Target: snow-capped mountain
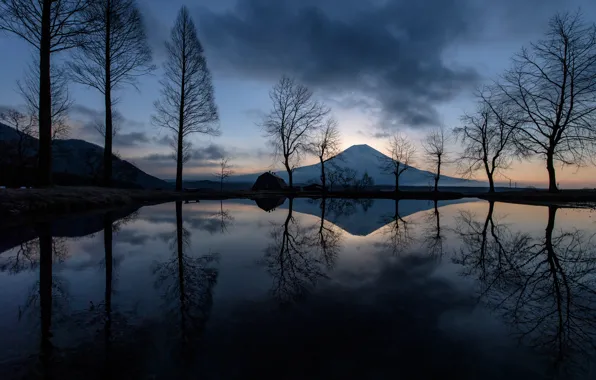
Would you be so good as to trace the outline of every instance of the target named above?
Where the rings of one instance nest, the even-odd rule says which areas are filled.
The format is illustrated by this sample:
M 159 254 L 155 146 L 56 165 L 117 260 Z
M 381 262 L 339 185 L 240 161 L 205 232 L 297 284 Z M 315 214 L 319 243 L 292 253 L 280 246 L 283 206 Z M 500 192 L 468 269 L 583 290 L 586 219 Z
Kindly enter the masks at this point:
M 387 156 L 366 144 L 361 145 L 353 145 L 325 163 L 325 167 L 326 171 L 331 170 L 333 165 L 342 168 L 351 168 L 357 172 L 359 178 L 366 172 L 374 179 L 375 185 L 394 185 L 395 181 L 395 177 L 391 174 L 384 174 L 379 167 L 381 158 Z M 426 186 L 433 183 L 433 174 L 427 171 L 421 170 L 414 167 L 411 167 L 400 176 L 400 185 L 409 186 Z M 296 168 L 293 176 L 294 183 L 299 184 L 303 184 L 311 182 L 319 182 L 320 174 L 320 163 L 312 165 Z M 439 186 L 478 186 L 480 182 L 445 176 L 441 176 Z M 234 176 L 229 180 L 237 182 L 254 182 L 260 173 L 253 174 Z M 286 170 L 274 172 L 279 176 L 288 182 L 288 176 Z

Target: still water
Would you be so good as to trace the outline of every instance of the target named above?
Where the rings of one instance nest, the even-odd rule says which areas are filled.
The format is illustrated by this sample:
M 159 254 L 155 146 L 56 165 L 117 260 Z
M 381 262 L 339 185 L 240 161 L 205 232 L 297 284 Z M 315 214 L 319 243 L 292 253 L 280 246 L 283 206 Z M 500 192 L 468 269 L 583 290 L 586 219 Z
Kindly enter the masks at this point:
M 591 210 L 490 203 L 471 199 L 452 202 L 362 200 L 277 200 L 174 203 L 68 219 L 0 232 L 0 378 L 236 379 L 268 378 L 291 379 L 392 379 L 396 378 L 523 379 L 596 379 L 596 262 L 595 213 Z

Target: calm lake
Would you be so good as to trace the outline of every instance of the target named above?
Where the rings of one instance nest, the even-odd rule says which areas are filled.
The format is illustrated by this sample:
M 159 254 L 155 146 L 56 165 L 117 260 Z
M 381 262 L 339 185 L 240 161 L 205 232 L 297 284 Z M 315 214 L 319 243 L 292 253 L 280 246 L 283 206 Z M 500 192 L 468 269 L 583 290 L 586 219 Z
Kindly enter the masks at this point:
M 368 200 L 342 200 L 268 199 L 165 204 L 133 210 L 99 214 L 0 231 L 0 374 L 2 379 L 40 378 L 213 379 L 344 379 L 447 378 L 472 379 L 596 379 L 596 214 L 591 210 L 505 204 L 468 199 L 451 202 Z

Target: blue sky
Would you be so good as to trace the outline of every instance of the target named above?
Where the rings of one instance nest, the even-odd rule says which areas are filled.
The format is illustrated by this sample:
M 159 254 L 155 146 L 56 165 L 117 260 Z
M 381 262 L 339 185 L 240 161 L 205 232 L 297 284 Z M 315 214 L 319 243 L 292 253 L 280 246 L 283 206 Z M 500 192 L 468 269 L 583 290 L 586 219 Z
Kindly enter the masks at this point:
M 589 0 L 504 0 L 499 2 L 479 0 L 430 0 L 417 2 L 405 0 L 201 0 L 139 0 L 155 62 L 159 67 L 164 59 L 163 43 L 181 5 L 187 5 L 196 23 L 213 76 L 221 123 L 222 137 L 195 136 L 193 143 L 202 152 L 185 167 L 187 177 L 208 176 L 216 159 L 222 154 L 232 155 L 237 172 L 257 171 L 274 167 L 267 144 L 258 126 L 259 115 L 269 109 L 268 91 L 282 73 L 289 74 L 308 84 L 320 98 L 328 102 L 340 123 L 344 146 L 366 143 L 382 151 L 385 147 L 384 135 L 400 129 L 418 140 L 427 128 L 440 125 L 450 128 L 456 126 L 461 113 L 473 110 L 472 93 L 475 87 L 494 78 L 508 66 L 510 57 L 524 45 L 541 36 L 551 15 L 558 11 L 582 9 L 586 19 L 596 22 L 596 2 Z M 114 149 L 152 175 L 173 177 L 175 166 L 173 161 L 157 159 L 170 149 L 163 141 L 166 132 L 151 125 L 154 101 L 159 97 L 160 69 L 152 75 L 141 78 L 137 90 L 130 88 L 118 92 L 117 110 L 126 118 Z M 22 78 L 33 53 L 28 45 L 14 36 L 0 34 L 0 48 L 6 55 L 0 62 L 0 107 L 20 107 L 23 103 L 16 90 L 16 81 Z M 101 138 L 88 124 L 94 117 L 101 116 L 103 102 L 98 92 L 73 83 L 69 88 L 76 105 L 71 112 L 72 137 L 101 143 Z M 547 178 L 542 163 L 519 163 L 506 174 L 516 180 L 541 183 Z M 587 184 L 596 186 L 594 169 L 566 168 L 560 182 L 582 186 Z M 56 65 L 68 59 L 68 53 L 62 53 L 53 58 Z

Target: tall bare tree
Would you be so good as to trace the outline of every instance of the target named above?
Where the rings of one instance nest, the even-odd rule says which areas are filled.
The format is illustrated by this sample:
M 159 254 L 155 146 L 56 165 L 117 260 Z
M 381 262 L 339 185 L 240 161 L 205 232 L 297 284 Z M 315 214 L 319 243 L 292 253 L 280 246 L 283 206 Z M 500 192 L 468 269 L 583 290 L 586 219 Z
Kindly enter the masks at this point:
M 51 82 L 50 86 L 51 100 L 50 104 L 52 125 L 51 136 L 51 140 L 66 138 L 70 132 L 70 125 L 68 119 L 68 112 L 73 103 L 68 87 L 69 77 L 67 71 L 63 66 L 52 64 L 51 69 Z M 31 118 L 37 130 L 38 129 L 39 121 L 39 109 L 40 90 L 39 83 L 39 68 L 38 59 L 35 58 L 29 66 L 23 79 L 17 81 L 18 91 L 25 100 L 27 113 Z M 39 137 L 38 131 L 31 131 L 32 136 Z
M 473 177 L 476 172 L 484 170 L 489 182 L 489 192 L 495 192 L 494 178 L 495 174 L 510 167 L 515 149 L 512 143 L 514 129 L 518 123 L 505 105 L 488 94 L 481 94 L 478 108 L 474 114 L 466 114 L 461 119 L 463 125 L 454 129 L 455 136 L 464 146 L 458 161 L 458 170 L 467 177 Z
M 380 169 L 387 174 L 391 174 L 395 176 L 395 192 L 399 191 L 399 179 L 402 174 L 409 169 L 414 163 L 417 151 L 413 143 L 404 134 L 397 133 L 390 137 L 390 139 L 387 150 L 389 156 L 383 155 L 380 159 Z
M 219 170 L 213 175 L 219 180 L 220 184 L 220 192 L 224 191 L 223 190 L 223 185 L 224 181 L 232 175 L 234 174 L 234 172 L 230 163 L 228 162 L 230 161 L 229 157 L 222 157 L 219 163 Z
M 272 144 L 276 156 L 280 157 L 289 177 L 289 186 L 293 188 L 293 172 L 299 163 L 302 157 L 308 150 L 313 135 L 321 126 L 325 118 L 330 111 L 325 105 L 314 99 L 312 91 L 305 86 L 284 75 L 270 92 L 269 96 L 273 104 L 273 109 L 264 118 L 262 122 L 262 128 Z
M 165 75 L 161 82 L 161 99 L 155 103 L 156 113 L 153 117 L 154 124 L 167 129 L 173 133 L 174 139 L 176 145 L 175 150 L 177 164 L 176 179 L 176 191 L 182 191 L 182 182 L 185 145 L 190 135 L 199 133 L 214 136 L 220 135 L 218 122 L 219 118 L 215 101 L 211 75 L 206 62 L 203 48 L 198 38 L 195 25 L 186 7 L 182 7 L 171 33 L 170 41 L 166 42 L 166 48 L 168 52 L 168 58 L 164 66 Z
M 427 133 L 422 142 L 424 153 L 426 160 L 432 169 L 433 170 L 434 186 L 434 191 L 437 192 L 442 169 L 447 162 L 447 153 L 445 147 L 447 139 L 443 128 L 437 128 Z
M 39 53 L 39 113 L 38 117 L 39 125 L 38 173 L 38 182 L 40 186 L 49 186 L 52 181 L 52 156 L 51 145 L 52 131 L 51 88 L 51 54 L 77 46 L 79 41 L 78 37 L 88 29 L 87 20 L 83 19 L 82 11 L 88 7 L 92 0 L 0 0 L 0 29 L 17 35 L 37 49 Z
M 73 73 L 73 80 L 96 89 L 104 96 L 105 118 L 104 148 L 103 167 L 104 171 L 103 185 L 107 187 L 111 186 L 112 180 L 113 113 L 112 108 L 115 101 L 112 96 L 112 92 L 126 85 L 136 86 L 137 77 L 151 72 L 154 68 L 142 18 L 136 0 L 94 0 L 91 5 L 85 11 L 86 18 L 92 20 L 91 32 L 82 36 L 80 47 L 73 55 L 73 60 L 69 63 Z
M 327 190 L 326 181 L 325 162 L 340 153 L 341 149 L 341 138 L 337 121 L 332 118 L 326 120 L 324 127 L 316 132 L 310 144 L 309 150 L 319 158 L 321 169 L 321 184 L 324 190 Z
M 503 76 L 503 83 L 499 85 L 510 107 L 520 115 L 521 121 L 515 128 L 515 143 L 527 154 L 545 159 L 549 178 L 549 191 L 554 192 L 558 191 L 557 186 L 555 164 L 570 165 L 581 165 L 589 157 L 596 140 L 596 25 L 584 22 L 580 13 L 572 14 L 558 14 L 551 19 L 546 37 L 524 49 L 513 58 L 513 67 Z

